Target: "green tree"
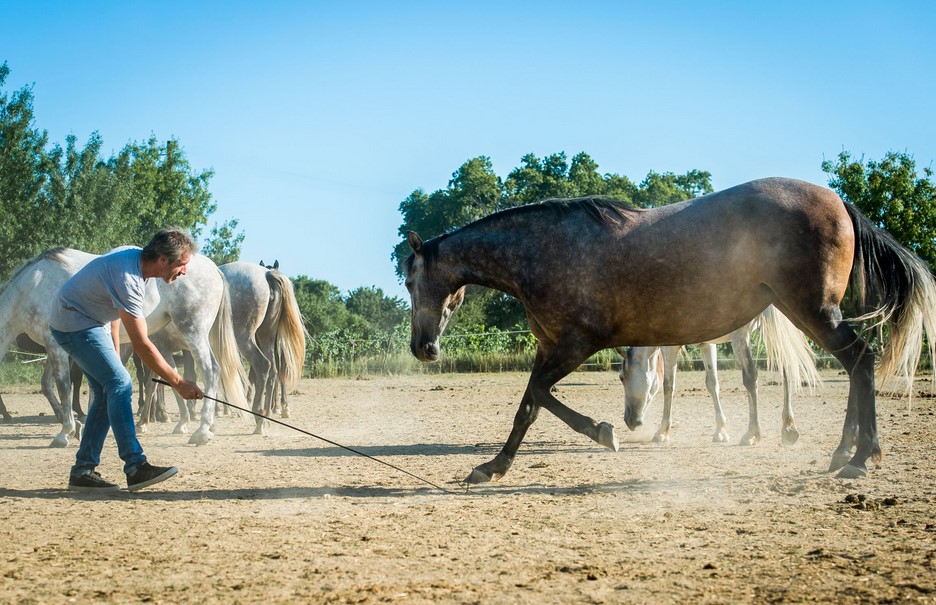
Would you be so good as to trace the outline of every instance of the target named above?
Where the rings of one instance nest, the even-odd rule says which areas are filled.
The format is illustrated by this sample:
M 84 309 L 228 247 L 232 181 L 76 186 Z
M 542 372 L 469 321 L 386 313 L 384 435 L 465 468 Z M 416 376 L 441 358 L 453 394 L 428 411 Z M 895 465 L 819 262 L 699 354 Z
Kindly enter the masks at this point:
M 314 280 L 306 276 L 302 275 L 292 279 L 295 295 L 308 332 L 314 337 L 319 334 L 333 331 L 344 327 L 348 324 L 349 313 L 341 296 L 340 290 L 335 286 L 324 280 Z
M 191 168 L 178 141 L 171 139 L 161 145 L 153 135 L 145 143 L 132 143 L 107 160 L 101 159 L 102 139 L 96 131 L 82 147 L 73 136 L 67 136 L 64 147 L 58 144 L 48 147 L 47 133 L 34 126 L 32 90 L 26 87 L 10 95 L 2 90 L 10 70 L 5 62 L 0 68 L 0 231 L 0 279 L 5 279 L 17 265 L 46 248 L 63 245 L 99 254 L 122 244 L 144 245 L 161 226 L 174 225 L 190 230 L 197 239 L 216 207 L 207 188 L 213 173 L 209 170 L 196 171 Z M 234 232 L 236 220 L 212 229 L 206 248 L 224 258 L 236 258 L 244 236 Z
M 145 143 L 129 143 L 117 157 L 110 162 L 122 181 L 131 184 L 130 198 L 126 200 L 131 206 L 128 210 L 133 220 L 129 240 L 136 243 L 144 243 L 159 229 L 167 225 L 174 225 L 190 229 L 194 237 L 198 238 L 209 217 L 217 208 L 208 189 L 208 184 L 213 175 L 211 170 L 193 171 L 177 140 L 171 138 L 162 146 L 152 135 Z
M 936 185 L 931 168 L 925 166 L 919 175 L 912 155 L 906 153 L 888 152 L 881 161 L 859 159 L 854 161 L 848 152 L 842 151 L 835 161 L 822 161 L 822 170 L 830 175 L 829 186 L 840 194 L 845 201 L 854 205 L 870 220 L 887 231 L 905 246 L 929 263 L 932 268 L 936 262 Z
M 679 175 L 669 172 L 664 173 L 650 172 L 634 193 L 631 201 L 638 207 L 647 208 L 659 207 L 693 198 L 713 191 L 710 181 L 711 175 L 706 171 L 692 170 L 683 175 Z
M 540 159 L 534 154 L 530 153 L 521 158 L 521 166 L 510 172 L 505 182 L 505 194 L 512 205 L 524 205 L 550 198 L 559 198 L 572 196 L 573 187 L 568 177 L 569 168 L 565 153 L 561 152 Z M 589 167 L 585 161 L 580 161 L 578 178 L 587 180 Z
M 0 218 L 0 278 L 6 279 L 16 266 L 42 249 L 42 243 L 35 240 L 45 232 L 39 222 L 44 215 L 47 204 L 46 177 L 49 159 L 46 153 L 47 133 L 34 127 L 33 98 L 31 87 L 24 87 L 10 95 L 2 89 L 11 70 L 5 61 L 0 67 Z
M 350 292 L 345 302 L 346 308 L 351 314 L 361 317 L 375 330 L 390 331 L 406 319 L 408 312 L 406 303 L 397 297 L 387 297 L 379 287 L 360 287 Z
M 404 219 L 398 230 L 401 240 L 390 255 L 399 277 L 403 274 L 403 263 L 410 253 L 406 237 L 407 231 L 415 231 L 425 239 L 439 235 L 500 209 L 502 204 L 502 183 L 494 173 L 490 158 L 481 156 L 467 161 L 454 173 L 445 190 L 438 190 L 427 196 L 421 189 L 417 189 L 400 204 L 399 210 Z
M 238 223 L 238 219 L 232 219 L 220 225 L 216 223 L 210 230 L 210 236 L 201 247 L 201 254 L 209 258 L 218 265 L 222 265 L 239 260 L 241 251 L 241 245 L 246 236 L 243 232 L 235 233 Z
M 567 177 L 569 184 L 568 190 L 570 196 L 577 197 L 592 195 L 606 195 L 609 189 L 609 185 L 605 178 L 598 173 L 598 165 L 587 153 L 581 152 L 573 156 L 568 172 Z

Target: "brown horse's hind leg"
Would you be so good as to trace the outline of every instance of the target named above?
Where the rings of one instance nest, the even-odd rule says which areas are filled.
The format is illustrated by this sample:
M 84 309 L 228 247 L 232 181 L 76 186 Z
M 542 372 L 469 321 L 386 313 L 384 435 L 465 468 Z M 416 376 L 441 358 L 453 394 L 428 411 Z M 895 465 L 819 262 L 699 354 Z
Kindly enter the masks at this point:
M 551 395 L 550 390 L 553 385 L 576 368 L 587 358 L 588 354 L 553 348 L 547 353 L 541 345 L 537 353 L 530 379 L 519 408 L 515 416 L 513 427 L 503 448 L 494 459 L 475 468 L 466 479 L 466 483 L 480 483 L 498 479 L 504 475 L 510 467 L 528 429 L 537 417 L 540 407 L 544 407 L 577 432 L 588 436 L 600 444 L 617 451 L 619 444 L 612 425 L 605 422 L 598 423 L 592 419 L 578 413 L 564 405 Z
M 833 455 L 829 470 L 831 472 L 841 469 L 838 476 L 842 478 L 858 478 L 867 476 L 867 459 L 880 460 L 882 454 L 877 436 L 874 367 L 874 352 L 841 318 L 840 312 L 836 309 L 824 330 L 814 330 L 813 335 L 822 347 L 838 359 L 848 373 L 850 382 L 848 402 L 841 440 Z

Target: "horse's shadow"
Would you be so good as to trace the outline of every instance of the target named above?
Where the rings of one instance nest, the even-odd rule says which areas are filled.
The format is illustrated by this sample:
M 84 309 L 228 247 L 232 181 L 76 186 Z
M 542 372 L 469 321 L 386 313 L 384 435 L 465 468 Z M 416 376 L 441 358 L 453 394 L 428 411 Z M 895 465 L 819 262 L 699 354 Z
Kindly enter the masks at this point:
M 435 443 L 431 444 L 422 443 L 420 444 L 362 446 L 348 446 L 353 452 L 340 446 L 297 448 L 285 448 L 252 453 L 259 453 L 264 456 L 287 457 L 302 457 L 321 458 L 355 456 L 355 452 L 378 458 L 388 456 L 439 456 L 462 455 L 495 455 L 502 446 L 494 443 L 458 444 Z M 597 447 L 593 448 L 570 443 L 548 442 L 529 442 L 524 444 L 524 454 L 577 453 L 585 453 L 608 452 L 606 448 Z
M 61 488 L 47 488 L 32 490 L 0 489 L 0 498 L 51 500 L 76 499 L 92 501 L 106 500 L 125 501 L 130 499 L 148 501 L 177 502 L 210 500 L 215 501 L 241 500 L 248 501 L 343 498 L 356 499 L 393 499 L 413 497 L 432 498 L 471 496 L 475 497 L 564 496 L 577 496 L 597 494 L 641 495 L 684 491 L 691 494 L 694 489 L 713 482 L 724 484 L 759 484 L 763 477 L 756 476 L 732 475 L 685 479 L 635 479 L 624 481 L 570 485 L 486 483 L 477 485 L 470 485 L 457 481 L 446 482 L 444 487 L 393 487 L 373 485 L 349 486 L 293 486 L 229 489 L 183 490 L 163 490 L 130 494 L 126 491 L 103 494 L 77 494 Z M 828 480 L 831 475 L 827 472 L 818 472 L 789 478 L 790 482 L 802 487 Z

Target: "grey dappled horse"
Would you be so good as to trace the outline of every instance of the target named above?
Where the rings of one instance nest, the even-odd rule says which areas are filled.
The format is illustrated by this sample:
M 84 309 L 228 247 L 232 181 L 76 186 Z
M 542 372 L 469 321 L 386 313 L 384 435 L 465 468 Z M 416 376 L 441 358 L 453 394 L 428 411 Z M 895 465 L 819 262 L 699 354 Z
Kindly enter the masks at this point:
M 850 390 L 841 441 L 833 455 L 830 470 L 840 469 L 839 477 L 866 477 L 868 459 L 881 459 L 876 423 L 874 351 L 843 317 L 840 305 L 851 282 L 860 322 L 889 325 L 880 365 L 882 376 L 915 372 L 926 330 L 932 355 L 936 325 L 936 286 L 927 265 L 828 189 L 792 179 L 773 178 L 758 180 L 689 201 L 644 211 L 604 199 L 555 200 L 501 211 L 426 242 L 413 232 L 407 234 L 412 253 L 406 262 L 406 284 L 411 296 L 412 321 L 411 350 L 420 361 L 438 360 L 440 335 L 463 299 L 466 284 L 492 287 L 517 298 L 524 306 L 538 346 L 529 382 L 505 445 L 495 458 L 475 468 L 466 481 L 483 482 L 504 476 L 542 406 L 575 430 L 612 449 L 618 449 L 613 426 L 574 412 L 549 393 L 551 387 L 598 350 L 620 346 L 657 346 L 704 342 L 735 331 L 773 304 L 810 338 L 840 361 L 850 377 Z

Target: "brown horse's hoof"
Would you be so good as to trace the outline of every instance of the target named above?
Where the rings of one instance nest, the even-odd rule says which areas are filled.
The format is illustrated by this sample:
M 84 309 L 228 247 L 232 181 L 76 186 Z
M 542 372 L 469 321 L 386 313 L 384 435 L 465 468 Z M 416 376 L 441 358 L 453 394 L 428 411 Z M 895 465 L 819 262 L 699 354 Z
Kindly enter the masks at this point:
M 480 467 L 474 469 L 468 477 L 464 481 L 464 483 L 471 484 L 477 484 L 484 483 L 492 481 L 492 476 L 484 471 L 480 470 Z
M 851 464 L 846 464 L 837 475 L 837 478 L 844 479 L 862 479 L 867 477 L 868 473 L 867 469 L 862 467 L 858 467 Z
M 602 445 L 616 452 L 619 451 L 619 442 L 614 430 L 614 426 L 606 422 L 601 422 L 598 426 L 598 437 L 597 442 Z
M 837 471 L 847 465 L 853 455 L 850 449 L 845 449 L 834 452 L 828 471 L 833 472 Z

